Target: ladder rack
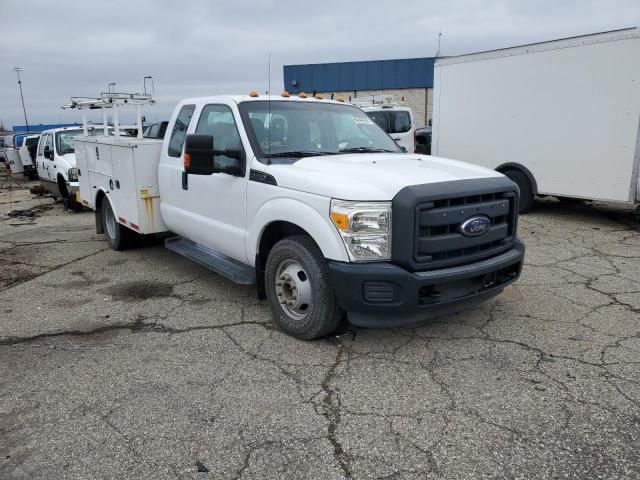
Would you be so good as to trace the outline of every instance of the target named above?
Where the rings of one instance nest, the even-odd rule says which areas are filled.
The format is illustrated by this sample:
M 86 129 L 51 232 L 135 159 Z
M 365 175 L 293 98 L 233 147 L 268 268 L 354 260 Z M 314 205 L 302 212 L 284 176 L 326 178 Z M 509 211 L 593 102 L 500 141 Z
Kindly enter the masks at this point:
M 107 92 L 102 92 L 99 97 L 71 97 L 71 103 L 62 106 L 63 109 L 74 108 L 80 110 L 82 117 L 83 131 L 86 136 L 88 133 L 87 110 L 102 109 L 103 133 L 107 136 L 108 128 L 107 110 L 111 109 L 115 140 L 119 139 L 120 135 L 119 108 L 129 105 L 136 107 L 136 116 L 137 138 L 142 140 L 142 106 L 156 104 L 151 94 L 143 93 Z

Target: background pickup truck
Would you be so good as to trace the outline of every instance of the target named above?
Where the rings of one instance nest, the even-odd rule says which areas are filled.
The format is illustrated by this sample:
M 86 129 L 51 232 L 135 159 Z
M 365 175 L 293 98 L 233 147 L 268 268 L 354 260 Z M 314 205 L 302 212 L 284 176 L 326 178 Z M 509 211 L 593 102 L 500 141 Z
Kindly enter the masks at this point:
M 173 232 L 165 246 L 239 283 L 256 284 L 259 298 L 268 299 L 275 321 L 283 331 L 303 339 L 317 338 L 333 331 L 345 313 L 352 324 L 371 327 L 409 324 L 476 304 L 496 295 L 520 276 L 525 248 L 517 238 L 518 189 L 512 181 L 495 171 L 461 162 L 405 152 L 360 109 L 342 102 L 287 95 L 266 97 L 253 92 L 246 96 L 218 96 L 183 100 L 176 106 L 163 140 L 142 138 L 119 137 L 117 121 L 114 136 L 77 136 L 76 145 L 81 202 L 95 210 L 97 232 L 105 233 L 110 246 L 118 251 L 131 245 L 139 235 Z M 104 94 L 100 99 L 76 105 L 80 108 L 120 109 L 127 105 L 138 105 L 153 101 L 145 95 Z

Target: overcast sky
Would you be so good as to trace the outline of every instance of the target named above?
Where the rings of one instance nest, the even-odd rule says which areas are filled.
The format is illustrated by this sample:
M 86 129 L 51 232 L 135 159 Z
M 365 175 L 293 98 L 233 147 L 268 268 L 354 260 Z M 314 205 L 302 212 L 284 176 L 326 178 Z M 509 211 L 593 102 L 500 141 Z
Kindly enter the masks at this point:
M 22 67 L 23 88 L 29 122 L 34 124 L 79 120 L 77 112 L 59 109 L 72 96 L 95 96 L 112 81 L 117 82 L 117 90 L 141 91 L 143 75 L 154 75 L 157 105 L 146 110 L 147 118 L 157 120 L 168 118 L 177 100 L 185 97 L 223 93 L 244 93 L 254 89 L 266 91 L 268 53 L 272 53 L 272 90 L 279 91 L 283 88 L 282 65 L 289 64 L 434 56 L 436 51 L 438 31 L 443 31 L 441 54 L 452 55 L 640 25 L 640 0 L 448 0 L 384 1 L 328 0 L 308 2 L 256 0 L 252 2 L 195 0 L 58 1 L 0 0 L 0 120 L 7 126 L 24 123 L 14 66 Z

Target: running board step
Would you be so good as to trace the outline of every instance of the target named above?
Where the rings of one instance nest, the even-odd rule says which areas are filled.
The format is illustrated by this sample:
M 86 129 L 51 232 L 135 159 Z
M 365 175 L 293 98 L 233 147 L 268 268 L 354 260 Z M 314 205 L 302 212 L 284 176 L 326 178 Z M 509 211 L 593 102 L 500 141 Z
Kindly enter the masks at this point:
M 255 284 L 255 269 L 209 248 L 191 241 L 182 237 L 177 236 L 165 239 L 165 247 L 170 250 L 179 254 L 225 277 L 238 284 Z

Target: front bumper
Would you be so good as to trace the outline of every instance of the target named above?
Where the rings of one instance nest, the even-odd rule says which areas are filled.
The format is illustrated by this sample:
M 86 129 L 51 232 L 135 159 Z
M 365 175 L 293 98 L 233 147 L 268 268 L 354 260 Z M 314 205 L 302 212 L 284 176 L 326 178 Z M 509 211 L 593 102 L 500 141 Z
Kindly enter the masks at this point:
M 76 192 L 79 192 L 79 182 L 75 181 L 77 182 L 67 182 L 67 187 L 69 195 L 69 197 L 71 197 L 75 198 L 76 194 Z
M 525 248 L 521 241 L 515 240 L 513 248 L 506 252 L 492 258 L 466 265 L 430 271 L 410 272 L 398 266 L 387 263 L 358 264 L 329 261 L 328 265 L 339 304 L 347 313 L 349 321 L 357 326 L 376 327 L 386 327 L 412 324 L 445 314 L 459 311 L 485 301 L 501 292 L 504 287 L 514 282 L 519 277 L 523 264 Z

